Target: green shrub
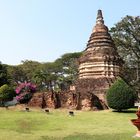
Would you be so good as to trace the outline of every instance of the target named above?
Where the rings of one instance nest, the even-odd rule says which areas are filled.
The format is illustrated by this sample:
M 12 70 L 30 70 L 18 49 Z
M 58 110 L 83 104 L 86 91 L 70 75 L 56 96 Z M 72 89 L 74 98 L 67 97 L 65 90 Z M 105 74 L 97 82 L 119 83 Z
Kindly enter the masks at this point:
M 3 101 L 8 101 L 12 100 L 14 96 L 16 96 L 14 89 L 6 84 L 4 84 L 4 85 L 0 87 L 0 100 Z
M 135 96 L 136 98 L 134 90 L 122 79 L 120 78 L 119 77 L 109 89 L 107 93 L 107 99 L 108 105 L 109 107 L 118 111 L 120 111 L 124 109 L 128 109 L 134 106 Z

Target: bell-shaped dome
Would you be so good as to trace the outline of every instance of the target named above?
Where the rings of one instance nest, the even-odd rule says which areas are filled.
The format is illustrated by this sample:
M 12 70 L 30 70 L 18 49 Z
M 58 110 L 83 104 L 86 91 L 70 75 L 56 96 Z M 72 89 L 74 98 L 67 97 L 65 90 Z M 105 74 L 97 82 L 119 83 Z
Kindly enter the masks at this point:
M 117 48 L 116 48 L 112 39 L 108 31 L 107 25 L 106 27 L 104 24 L 104 22 L 101 10 L 98 10 L 96 21 L 96 25 L 94 27 L 90 37 L 88 41 L 87 46 L 83 54 L 79 60 L 80 65 L 79 66 L 79 78 L 89 78 L 108 77 L 115 77 L 120 75 L 120 67 L 122 63 L 121 59 L 117 52 Z

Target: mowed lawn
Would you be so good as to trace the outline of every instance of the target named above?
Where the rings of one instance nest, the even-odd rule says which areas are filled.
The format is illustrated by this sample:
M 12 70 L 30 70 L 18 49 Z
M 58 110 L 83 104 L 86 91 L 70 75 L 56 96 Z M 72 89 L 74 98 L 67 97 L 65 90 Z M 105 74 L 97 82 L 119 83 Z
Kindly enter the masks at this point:
M 104 111 L 95 111 L 97 112 L 89 111 L 73 111 L 75 112 L 75 116 L 69 116 L 68 114 L 69 110 L 60 109 L 56 110 L 50 110 L 50 114 L 46 114 L 45 112 L 40 109 L 31 109 L 31 111 L 30 112 L 26 112 L 22 110 L 18 109 L 11 109 L 7 110 L 4 108 L 0 108 L 0 140 L 128 140 L 135 139 L 131 137 L 136 133 L 136 128 L 131 124 L 130 119 L 136 118 L 135 112 L 123 113 L 112 112 L 108 110 Z

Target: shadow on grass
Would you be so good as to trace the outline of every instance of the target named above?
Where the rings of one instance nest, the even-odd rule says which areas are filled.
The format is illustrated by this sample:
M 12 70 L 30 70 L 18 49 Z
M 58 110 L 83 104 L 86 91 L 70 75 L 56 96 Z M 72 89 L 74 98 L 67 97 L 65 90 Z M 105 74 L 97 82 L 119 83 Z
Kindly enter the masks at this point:
M 136 113 L 137 110 L 126 110 L 118 111 L 114 110 L 111 112 L 123 113 Z
M 111 134 L 97 135 L 91 135 L 80 133 L 79 134 L 71 135 L 68 136 L 63 138 L 57 138 L 53 137 L 43 136 L 41 140 L 132 140 L 132 136 L 134 135 L 130 134 Z

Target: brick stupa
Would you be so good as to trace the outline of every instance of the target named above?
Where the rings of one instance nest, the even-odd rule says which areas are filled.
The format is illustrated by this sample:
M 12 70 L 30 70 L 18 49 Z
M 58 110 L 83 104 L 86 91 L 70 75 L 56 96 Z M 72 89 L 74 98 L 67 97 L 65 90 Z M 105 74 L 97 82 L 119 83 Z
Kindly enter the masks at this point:
M 96 24 L 93 29 L 91 35 L 87 44 L 87 46 L 79 60 L 79 77 L 77 81 L 76 87 L 76 91 L 79 95 L 80 100 L 79 105 L 79 109 L 90 108 L 105 109 L 107 108 L 106 95 L 106 91 L 115 80 L 116 78 L 120 76 L 120 69 L 122 66 L 123 62 L 119 55 L 118 56 L 117 50 L 109 33 L 108 30 L 107 26 L 104 25 L 104 22 L 101 10 L 98 10 L 96 22 Z

